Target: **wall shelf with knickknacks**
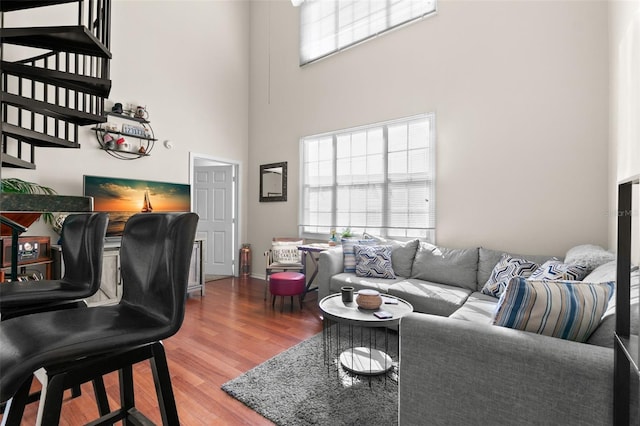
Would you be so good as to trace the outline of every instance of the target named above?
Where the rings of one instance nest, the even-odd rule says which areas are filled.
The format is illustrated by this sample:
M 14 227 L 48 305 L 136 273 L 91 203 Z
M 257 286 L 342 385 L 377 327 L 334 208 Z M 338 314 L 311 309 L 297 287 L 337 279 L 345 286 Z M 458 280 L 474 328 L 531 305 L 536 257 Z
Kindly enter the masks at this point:
M 144 157 L 149 156 L 157 140 L 149 121 L 145 118 L 147 114 L 143 108 L 142 113 L 134 115 L 128 115 L 116 112 L 107 112 L 108 121 L 92 128 L 95 132 L 97 140 L 101 148 L 110 155 L 115 158 L 123 160 L 132 160 Z

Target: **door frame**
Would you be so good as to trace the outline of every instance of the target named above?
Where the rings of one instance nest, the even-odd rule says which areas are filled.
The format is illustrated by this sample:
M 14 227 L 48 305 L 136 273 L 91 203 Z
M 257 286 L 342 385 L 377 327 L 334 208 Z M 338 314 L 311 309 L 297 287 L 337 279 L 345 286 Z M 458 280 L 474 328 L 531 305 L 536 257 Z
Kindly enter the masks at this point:
M 240 235 L 242 235 L 242 228 L 239 196 L 240 174 L 240 163 L 236 161 L 221 158 L 204 154 L 189 152 L 189 178 L 191 197 L 191 210 L 195 212 L 196 199 L 196 195 L 194 191 L 195 183 L 195 175 L 196 167 L 201 166 L 232 166 L 234 171 L 235 178 L 232 186 L 233 196 L 233 212 L 232 219 L 234 223 L 232 227 L 232 267 L 233 275 L 237 277 L 239 276 L 238 252 L 240 247 Z M 196 165 L 197 162 L 207 163 Z

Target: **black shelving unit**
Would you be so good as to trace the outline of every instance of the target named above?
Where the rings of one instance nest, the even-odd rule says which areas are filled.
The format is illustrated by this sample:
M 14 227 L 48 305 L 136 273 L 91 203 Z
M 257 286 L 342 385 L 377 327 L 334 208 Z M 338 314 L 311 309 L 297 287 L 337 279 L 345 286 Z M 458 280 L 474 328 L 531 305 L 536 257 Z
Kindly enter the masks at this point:
M 616 305 L 616 325 L 614 347 L 614 425 L 628 425 L 630 420 L 630 393 L 631 380 L 630 371 L 634 373 L 640 378 L 640 353 L 639 336 L 630 334 L 630 301 L 632 232 L 633 202 L 633 186 L 640 184 L 640 175 L 619 182 L 618 187 L 617 271 L 616 284 L 617 288 Z
M 92 128 L 96 133 L 96 138 L 101 148 L 110 155 L 121 160 L 130 160 L 137 159 L 142 157 L 149 156 L 157 140 L 150 123 L 147 119 L 111 112 L 107 112 L 104 116 L 112 116 L 121 119 L 140 123 L 146 129 L 148 129 L 150 136 L 145 136 L 137 134 L 132 134 L 120 131 L 116 131 L 110 130 L 104 127 L 98 126 Z M 124 150 L 108 147 L 104 140 L 104 135 L 107 133 L 117 136 L 135 138 L 140 141 L 140 147 L 144 147 L 144 152 Z

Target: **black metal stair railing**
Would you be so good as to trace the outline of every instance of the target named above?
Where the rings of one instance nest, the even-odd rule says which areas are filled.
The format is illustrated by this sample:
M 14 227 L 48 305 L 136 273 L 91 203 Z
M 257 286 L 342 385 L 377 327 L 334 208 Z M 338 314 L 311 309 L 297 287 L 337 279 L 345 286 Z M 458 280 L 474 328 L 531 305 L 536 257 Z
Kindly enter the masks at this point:
M 50 49 L 48 53 L 11 62 L 0 59 L 2 102 L 2 166 L 35 169 L 35 147 L 79 148 L 79 126 L 105 122 L 104 103 L 111 89 L 109 77 L 111 0 L 75 0 L 78 4 L 78 26 L 1 28 L 0 37 L 3 48 L 5 44 Z M 70 3 L 74 0 L 55 0 L 13 1 L 1 0 L 0 13 L 21 9 Z

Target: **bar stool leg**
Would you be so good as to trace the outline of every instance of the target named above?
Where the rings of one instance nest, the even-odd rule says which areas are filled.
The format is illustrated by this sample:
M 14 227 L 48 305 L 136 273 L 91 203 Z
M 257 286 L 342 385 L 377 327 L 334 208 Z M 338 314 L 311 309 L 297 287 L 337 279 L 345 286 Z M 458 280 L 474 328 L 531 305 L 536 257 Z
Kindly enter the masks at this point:
M 110 408 L 103 379 L 101 375 L 100 377 L 93 379 L 92 383 L 96 400 L 96 401 L 100 416 L 103 416 L 110 413 Z
M 24 412 L 24 409 L 28 401 L 30 388 L 33 380 L 33 376 L 30 376 L 21 386 L 13 397 L 6 404 L 4 408 L 4 413 L 2 421 L 2 426 L 19 426 Z
M 165 353 L 163 345 L 159 341 L 152 346 L 153 356 L 150 361 L 152 369 L 163 425 L 178 425 L 180 424 L 169 372 Z
M 42 421 L 37 425 L 58 425 L 59 423 L 63 399 L 63 395 L 65 388 L 64 383 L 66 374 L 62 373 L 49 378 L 46 388 L 46 392 L 43 386 L 44 402 L 42 414 Z
M 133 382 L 133 374 L 131 365 L 127 365 L 118 371 L 120 384 L 120 392 L 121 408 L 127 411 L 130 409 L 135 407 L 135 398 Z
M 81 389 L 80 385 L 74 385 L 71 390 L 72 398 L 75 398 L 81 396 Z

